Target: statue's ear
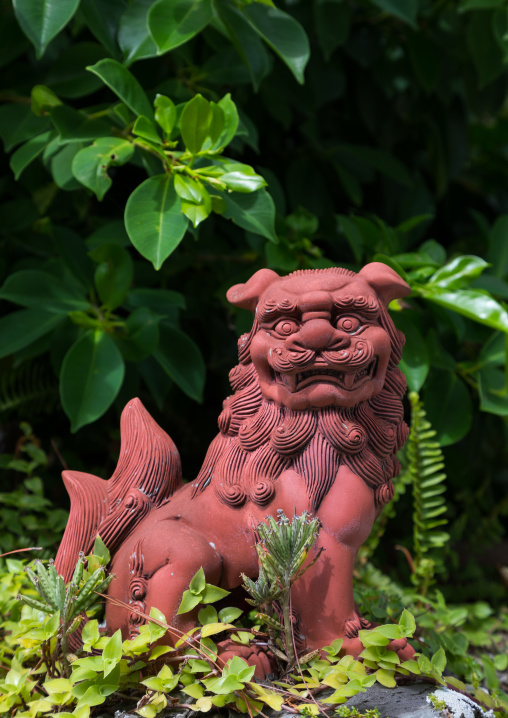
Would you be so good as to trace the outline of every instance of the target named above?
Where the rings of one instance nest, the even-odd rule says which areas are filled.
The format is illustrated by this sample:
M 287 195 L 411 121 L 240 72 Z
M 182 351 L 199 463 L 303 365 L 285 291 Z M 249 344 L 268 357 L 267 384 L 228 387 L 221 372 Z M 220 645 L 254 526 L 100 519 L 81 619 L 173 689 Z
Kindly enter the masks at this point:
M 372 262 L 363 267 L 359 274 L 364 279 L 373 287 L 378 295 L 387 306 L 394 299 L 405 297 L 412 292 L 409 285 L 389 266 L 379 262 Z
M 236 306 L 255 312 L 256 306 L 261 295 L 266 288 L 274 281 L 279 279 L 279 275 L 267 268 L 259 270 L 244 284 L 237 284 L 230 288 L 227 293 L 227 298 L 230 303 Z

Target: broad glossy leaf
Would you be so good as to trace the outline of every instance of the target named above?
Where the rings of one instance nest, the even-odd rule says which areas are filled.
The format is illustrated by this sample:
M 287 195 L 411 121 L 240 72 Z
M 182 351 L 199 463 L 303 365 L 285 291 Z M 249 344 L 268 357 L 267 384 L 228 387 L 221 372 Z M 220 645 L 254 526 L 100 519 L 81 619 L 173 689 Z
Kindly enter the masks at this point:
M 278 239 L 275 233 L 274 220 L 275 222 L 275 207 L 272 198 L 264 188 L 254 193 L 243 194 L 220 192 L 215 192 L 225 201 L 225 208 L 223 216 L 229 219 L 242 228 L 263 236 L 277 244 Z
M 426 343 L 422 335 L 411 319 L 404 316 L 404 312 L 393 312 L 392 317 L 398 329 L 402 331 L 406 338 L 402 359 L 400 363 L 400 368 L 406 376 L 408 387 L 411 391 L 419 392 L 425 381 L 429 371 L 430 365 L 429 355 Z
M 181 200 L 175 191 L 172 178 L 165 175 L 157 175 L 144 181 L 130 196 L 125 209 L 125 223 L 128 234 L 133 244 L 142 255 L 153 263 L 156 269 L 160 269 L 164 261 L 174 250 L 183 238 L 188 225 L 188 221 L 181 211 Z
M 11 157 L 10 162 L 10 167 L 14 174 L 15 179 L 18 180 L 25 168 L 31 164 L 45 149 L 50 141 L 57 135 L 52 131 L 48 131 L 36 136 L 29 140 L 15 151 Z
M 13 0 L 14 12 L 23 31 L 34 45 L 38 59 L 43 55 L 48 44 L 65 26 L 73 16 L 79 4 L 79 0 Z
M 209 23 L 213 16 L 212 4 L 211 0 L 156 0 L 148 14 L 148 27 L 152 37 L 156 44 L 160 53 L 164 53 L 185 43 L 197 34 Z
M 153 121 L 142 115 L 137 118 L 132 131 L 135 134 L 158 144 L 161 144 L 161 139 L 157 131 L 157 129 Z
M 103 650 L 104 670 L 104 677 L 109 675 L 119 662 L 122 656 L 122 640 L 121 631 L 117 630 L 110 638 Z
M 39 309 L 27 309 L 19 311 L 13 312 L 0 318 L 0 335 L 2 338 L 0 345 L 0 358 L 7 356 L 25 348 L 57 327 L 66 318 L 60 314 L 52 313 Z
M 196 227 L 209 216 L 212 210 L 212 203 L 211 198 L 206 188 L 202 187 L 201 190 L 201 199 L 197 202 L 182 199 L 181 210 L 189 220 L 190 219 L 194 227 Z
M 128 65 L 137 60 L 157 56 L 157 47 L 148 29 L 148 12 L 153 4 L 153 0 L 132 0 L 120 20 L 118 31 L 118 42 L 124 54 L 124 62 Z
M 206 369 L 200 350 L 191 338 L 182 331 L 164 323 L 159 327 L 160 334 L 159 345 L 153 355 L 164 370 L 183 392 L 196 401 L 202 401 Z
M 247 193 L 254 192 L 267 185 L 266 180 L 255 172 L 253 168 L 242 165 L 241 169 L 228 172 L 221 176 L 221 181 L 225 183 L 228 188 L 236 192 Z
M 424 402 L 428 419 L 437 433 L 436 440 L 443 446 L 447 446 L 457 442 L 464 437 L 471 428 L 473 409 L 471 397 L 465 384 L 455 373 L 436 370 L 427 379 L 424 390 Z
M 91 66 L 86 69 L 95 74 L 133 111 L 136 116 L 140 115 L 144 115 L 149 118 L 153 118 L 153 111 L 143 89 L 137 79 L 125 67 L 115 60 L 107 58 Z
M 50 120 L 46 117 L 38 117 L 33 114 L 29 106 L 10 103 L 0 105 L 0 136 L 4 144 L 5 151 L 8 152 L 18 144 L 34 138 L 46 130 L 50 129 Z
M 413 291 L 428 300 L 434 302 L 468 318 L 496 329 L 508 332 L 508 312 L 496 300 L 480 291 L 471 289 L 463 290 L 450 290 L 429 286 L 428 288 L 414 287 Z
M 127 250 L 114 244 L 104 244 L 89 253 L 90 258 L 99 263 L 95 273 L 95 285 L 102 303 L 110 310 L 114 310 L 122 304 L 129 290 L 133 277 L 133 262 Z
M 110 137 L 101 137 L 94 141 L 91 146 L 81 149 L 76 155 L 72 163 L 72 170 L 76 179 L 95 193 L 98 199 L 102 200 L 112 183 L 107 171 L 110 166 L 124 165 L 132 156 L 134 152 L 134 147 L 132 143 L 120 138 Z
M 492 334 L 489 338 L 483 345 L 480 354 L 478 363 L 483 367 L 486 366 L 504 366 L 507 360 L 508 336 L 503 332 L 497 332 Z
M 111 336 L 100 330 L 90 330 L 74 343 L 65 356 L 60 375 L 60 394 L 63 408 L 71 421 L 71 429 L 73 433 L 83 426 L 94 421 L 104 414 L 114 401 L 122 385 L 124 374 L 124 365 L 122 357 Z
M 193 155 L 200 151 L 209 132 L 210 124 L 212 120 L 212 110 L 209 102 L 198 93 L 193 99 L 186 103 L 181 115 L 180 122 L 181 132 L 182 138 L 186 147 Z
M 118 57 L 120 53 L 117 42 L 117 36 L 120 19 L 122 15 L 126 10 L 128 6 L 127 0 L 97 0 L 81 0 L 80 9 L 90 30 L 100 43 L 105 46 L 114 57 Z
M 438 286 L 448 289 L 454 289 L 461 288 L 467 285 L 476 278 L 488 267 L 488 263 L 482 258 L 472 255 L 462 255 L 455 258 L 439 269 L 430 277 L 429 283 Z
M 219 587 L 207 583 L 201 598 L 202 603 L 212 603 L 221 599 L 227 596 L 230 592 Z
M 233 45 L 250 74 L 254 90 L 257 91 L 261 82 L 271 69 L 271 59 L 259 35 L 249 22 L 242 11 L 231 2 L 218 2 L 215 6 Z
M 190 611 L 197 606 L 200 602 L 200 595 L 193 594 L 190 590 L 185 590 L 179 608 L 177 612 L 178 615 L 186 613 Z
M 185 309 L 186 305 L 185 298 L 181 293 L 170 290 L 143 288 L 131 290 L 127 298 L 127 305 L 132 308 L 146 307 L 158 314 L 165 314 L 171 318 L 176 316 L 175 312 L 179 309 Z
M 76 180 L 72 171 L 72 163 L 76 155 L 82 148 L 82 143 L 72 143 L 65 146 L 56 153 L 51 159 L 49 165 L 52 177 L 56 185 L 60 188 L 68 191 L 81 189 L 81 184 Z
M 37 309 L 44 307 L 44 311 L 65 314 L 74 311 L 85 311 L 90 308 L 90 303 L 82 296 L 80 284 L 74 287 L 68 285 L 53 275 L 43 271 L 33 270 L 22 270 L 8 276 L 0 291 L 0 299 L 4 299 L 29 308 Z
M 503 416 L 508 416 L 508 395 L 506 373 L 504 370 L 492 366 L 482 368 L 478 373 L 480 401 L 480 406 L 483 411 Z
M 378 669 L 375 673 L 376 679 L 380 684 L 386 687 L 391 688 L 395 688 L 397 684 L 394 677 L 394 671 L 383 669 Z
M 63 103 L 52 90 L 44 85 L 35 85 L 31 91 L 31 108 L 33 113 L 37 116 L 41 116 L 51 111 L 55 107 Z
M 235 104 L 232 100 L 229 93 L 218 102 L 218 105 L 223 112 L 224 122 L 224 128 L 217 141 L 213 144 L 211 149 L 214 149 L 226 147 L 232 140 L 235 136 L 237 132 L 239 124 L 239 118 L 238 111 Z
M 409 24 L 415 27 L 418 8 L 418 0 L 370 0 L 371 4 L 375 5 L 380 9 L 389 13 Z
M 154 102 L 155 114 L 155 119 L 163 130 L 166 136 L 169 136 L 176 122 L 177 114 L 175 105 L 171 99 L 163 95 L 158 94 Z
M 251 3 L 243 8 L 243 13 L 251 25 L 262 38 L 286 64 L 301 85 L 304 81 L 304 71 L 310 56 L 310 48 L 308 39 L 304 29 L 292 16 L 275 7 L 255 3 Z
M 76 110 L 66 105 L 61 104 L 52 108 L 51 113 L 51 120 L 55 128 L 59 134 L 59 139 L 64 142 L 78 142 L 91 141 L 103 135 L 109 135 L 111 128 L 111 123 L 101 118 L 89 119 L 85 113 Z

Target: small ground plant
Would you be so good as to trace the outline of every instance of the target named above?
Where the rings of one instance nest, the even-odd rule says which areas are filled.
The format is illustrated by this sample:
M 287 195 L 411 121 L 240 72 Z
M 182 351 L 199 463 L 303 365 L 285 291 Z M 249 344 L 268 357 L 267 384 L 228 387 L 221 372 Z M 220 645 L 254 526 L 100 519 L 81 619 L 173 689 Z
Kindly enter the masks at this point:
M 266 650 L 268 646 L 289 658 L 286 641 L 292 640 L 283 625 L 289 614 L 287 608 L 271 614 L 263 610 L 252 612 L 250 623 L 239 608 L 223 608 L 217 611 L 213 605 L 228 593 L 207 583 L 202 568 L 194 577 L 179 606 L 182 613 L 201 604 L 199 624 L 185 635 L 168 625 L 163 614 L 153 607 L 133 640 L 123 640 L 119 630 L 111 636 L 102 635 L 97 618 L 93 617 L 93 604 L 113 577 L 106 577 L 104 567 L 110 556 L 99 539 L 91 556 L 79 558 L 75 573 L 67 587 L 50 562 L 46 568 L 41 561 L 22 573 L 23 563 L 11 560 L 8 565 L 9 584 L 5 590 L 20 590 L 22 601 L 7 603 L 9 615 L 2 625 L 4 636 L 1 663 L 10 667 L 0 684 L 0 713 L 17 718 L 37 718 L 48 715 L 89 718 L 95 706 L 122 704 L 145 718 L 153 718 L 167 706 L 182 707 L 204 712 L 227 705 L 243 713 L 262 714 L 265 705 L 278 711 L 284 708 L 310 716 L 337 710 L 337 716 L 363 716 L 354 709 L 339 706 L 377 682 L 389 688 L 420 674 L 438 684 L 466 691 L 466 685 L 453 678 L 443 676 L 447 656 L 441 646 L 431 658 L 419 653 L 406 662 L 387 647 L 391 640 L 415 635 L 415 621 L 410 611 L 404 610 L 398 621 L 359 632 L 364 649 L 359 659 L 341 655 L 342 640 L 338 640 L 318 651 L 287 661 L 283 675 L 267 684 L 254 681 L 254 667 L 237 655 L 225 662 L 220 657 L 222 640 L 226 639 L 251 648 L 253 652 Z M 291 582 L 302 573 L 309 548 L 317 536 L 318 524 L 304 515 L 290 521 L 281 514 L 277 523 L 273 518 L 258 528 L 260 564 L 264 573 L 263 585 L 246 580 L 246 586 L 264 597 L 263 608 L 279 600 L 287 607 Z M 474 698 L 486 707 L 508 710 L 508 700 L 475 689 Z M 88 620 L 82 630 L 82 648 L 73 654 L 69 651 L 68 637 L 87 612 Z M 271 550 L 282 540 L 290 557 L 281 576 L 277 572 L 285 556 L 280 552 L 274 560 Z M 169 633 L 175 646 L 158 644 Z M 362 714 L 366 718 L 375 718 L 375 710 Z M 324 687 L 332 691 L 322 696 Z

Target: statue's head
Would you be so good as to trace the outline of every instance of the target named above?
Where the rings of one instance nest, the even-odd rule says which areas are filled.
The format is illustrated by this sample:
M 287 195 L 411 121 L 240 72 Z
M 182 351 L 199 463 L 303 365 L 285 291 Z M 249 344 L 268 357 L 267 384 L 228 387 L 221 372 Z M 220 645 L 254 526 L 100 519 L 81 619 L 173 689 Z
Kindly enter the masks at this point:
M 282 278 L 271 270 L 263 269 L 255 273 L 247 283 L 233 286 L 226 295 L 232 304 L 251 310 L 255 315 L 256 321 L 250 343 L 250 357 L 257 373 L 260 387 L 264 397 L 293 410 L 313 409 L 331 406 L 349 408 L 378 395 L 383 388 L 393 345 L 394 327 L 385 308 L 389 302 L 411 293 L 408 285 L 389 267 L 380 263 L 371 263 L 357 273 L 341 268 L 299 271 Z

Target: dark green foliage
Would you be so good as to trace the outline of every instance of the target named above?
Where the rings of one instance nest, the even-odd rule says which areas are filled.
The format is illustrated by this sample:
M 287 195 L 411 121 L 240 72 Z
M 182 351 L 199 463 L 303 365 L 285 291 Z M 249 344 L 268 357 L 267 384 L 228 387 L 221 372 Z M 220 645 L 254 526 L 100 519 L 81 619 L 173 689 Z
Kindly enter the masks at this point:
M 0 419 L 16 424 L 27 415 L 46 449 L 54 438 L 71 467 L 109 475 L 117 459 L 119 410 L 137 394 L 179 445 L 187 478 L 195 476 L 215 427 L 218 406 L 228 392 L 227 373 L 236 360 L 236 336 L 249 329 L 251 317 L 226 305 L 225 289 L 266 265 L 280 273 L 338 265 L 355 269 L 372 260 L 388 263 L 411 284 L 413 296 L 392 306 L 392 318 L 407 337 L 402 364 L 410 390 L 419 394 L 446 462 L 449 545 L 429 553 L 423 512 L 422 500 L 413 526 L 408 464 L 396 488 L 396 500 L 381 516 L 359 568 L 366 592 L 386 591 L 386 602 L 367 600 L 379 615 L 400 603 L 410 570 L 389 546 L 404 545 L 420 566 L 429 558 L 446 569 L 438 578 L 447 601 L 490 599 L 498 608 L 506 603 L 506 589 L 497 567 L 506 565 L 507 471 L 508 201 L 505 100 L 508 88 L 507 13 L 503 1 L 361 0 L 262 0 L 61 0 L 0 0 L 0 135 L 4 149 L 0 173 Z M 27 483 L 3 502 L 1 547 L 16 548 L 12 529 L 17 502 L 40 502 L 34 510 L 20 512 L 23 545 L 35 543 L 39 521 L 59 533 L 59 520 L 50 522 L 39 490 Z M 56 464 L 44 473 L 48 494 L 60 502 Z M 14 454 L 11 424 L 5 423 L 5 451 Z M 384 538 L 370 563 L 370 553 L 384 531 Z

